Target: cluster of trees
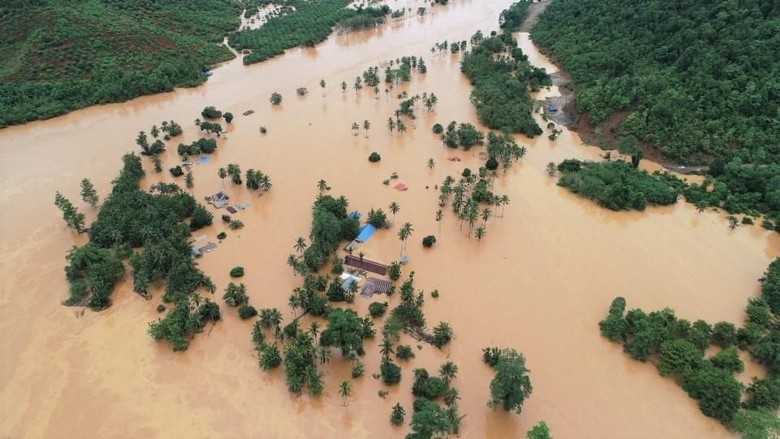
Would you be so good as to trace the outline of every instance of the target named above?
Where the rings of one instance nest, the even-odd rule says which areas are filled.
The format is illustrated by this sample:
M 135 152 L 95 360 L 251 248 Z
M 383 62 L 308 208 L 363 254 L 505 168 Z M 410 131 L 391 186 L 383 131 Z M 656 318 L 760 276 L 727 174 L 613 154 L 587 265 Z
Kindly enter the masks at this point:
M 363 5 L 359 5 L 355 10 L 355 14 L 339 21 L 336 25 L 337 28 L 343 30 L 360 30 L 374 27 L 385 23 L 385 18 L 390 12 L 390 7 L 386 5 L 383 5 L 379 7 L 363 7 Z
M 82 233 L 84 231 L 85 215 L 79 212 L 77 208 L 66 198 L 59 192 L 56 191 L 54 203 L 57 208 L 62 212 L 63 218 L 67 226 L 78 233 Z
M 474 88 L 471 94 L 471 102 L 475 105 L 480 120 L 490 128 L 511 132 L 522 133 L 530 137 L 541 134 L 542 130 L 532 116 L 533 102 L 529 90 L 537 90 L 542 86 L 548 86 L 552 84 L 550 77 L 543 68 L 536 68 L 530 64 L 510 33 L 504 33 L 485 39 L 475 36 L 471 41 L 478 41 L 469 52 L 464 55 L 461 65 L 462 72 L 468 76 Z
M 491 208 L 487 207 L 480 208 L 480 204 L 488 204 L 496 208 L 508 205 L 511 199 L 506 195 L 494 195 L 491 190 L 493 180 L 496 172 L 489 170 L 485 167 L 481 167 L 478 174 L 472 173 L 470 169 L 466 168 L 457 184 L 454 178 L 447 176 L 440 186 L 439 207 L 444 209 L 452 196 L 452 205 L 453 213 L 459 218 L 461 230 L 465 222 L 469 224 L 468 233 L 470 237 L 474 231 L 474 236 L 479 240 L 483 239 L 487 232 L 487 221 L 496 216 Z M 440 225 L 443 218 L 443 211 L 439 209 L 436 213 L 436 220 Z M 482 218 L 482 225 L 477 223 Z
M 188 145 L 183 143 L 180 143 L 177 148 L 177 153 L 181 156 L 197 156 L 201 154 L 211 154 L 217 149 L 217 143 L 215 139 L 201 138 Z
M 238 50 L 250 52 L 243 59 L 244 64 L 250 64 L 263 61 L 281 54 L 287 49 L 300 46 L 312 46 L 326 39 L 336 25 L 358 15 L 357 9 L 347 8 L 351 0 L 326 0 L 320 1 L 290 0 L 285 3 L 289 8 L 281 15 L 272 18 L 258 29 L 250 30 L 242 30 L 229 35 L 229 44 Z M 369 12 L 361 12 L 362 16 Z
M 505 10 L 502 11 L 499 17 L 499 24 L 500 28 L 507 32 L 513 33 L 518 31 L 528 15 L 530 4 L 532 2 L 524 1 L 518 1 Z
M 650 174 L 622 161 L 599 162 L 581 161 L 574 159 L 567 159 L 560 163 L 557 168 L 561 175 L 558 184 L 569 189 L 575 193 L 593 200 L 602 206 L 615 211 L 624 210 L 644 210 L 648 204 L 655 205 L 667 205 L 676 203 L 682 187 L 685 184 L 675 177 L 665 173 L 656 172 Z
M 458 367 L 453 363 L 448 361 L 439 367 L 439 376 L 431 376 L 427 370 L 423 368 L 414 369 L 415 380 L 412 386 L 412 393 L 415 398 L 411 423 L 412 434 L 409 436 L 422 438 L 433 437 L 441 437 L 451 434 L 459 434 L 460 424 L 465 416 L 459 413 L 457 401 L 460 399 L 458 390 L 452 386 L 452 381 L 457 377 Z M 393 418 L 391 413 L 391 424 Z
M 253 306 L 249 305 L 249 298 L 247 294 L 247 289 L 245 284 L 241 283 L 237 284 L 230 282 L 226 288 L 223 297 L 223 299 L 228 306 L 238 308 L 238 314 L 241 319 L 245 320 L 253 317 L 257 315 L 257 311 Z
M 777 324 L 780 316 L 780 257 L 771 263 L 762 280 L 761 297 L 748 299 L 745 325 L 739 329 L 729 322 L 721 322 L 711 325 L 701 320 L 692 323 L 676 317 L 671 309 L 647 313 L 640 309 L 626 311 L 626 300 L 620 296 L 613 300 L 607 317 L 599 323 L 602 335 L 614 342 L 622 343 L 626 352 L 636 360 L 653 362 L 663 376 L 672 376 L 691 397 L 697 399 L 702 413 L 744 432 L 747 428 L 762 430 L 764 438 L 768 428 L 776 428 L 778 420 L 775 413 L 780 407 L 780 331 Z M 745 388 L 733 376 L 745 369 L 739 355 L 739 350 L 744 350 L 768 371 L 765 378 L 756 378 Z M 708 357 L 713 345 L 718 348 L 718 352 Z
M 656 146 L 666 155 L 688 162 L 699 162 L 715 156 L 729 160 L 735 156 L 751 155 L 749 162 L 758 164 L 777 163 L 780 158 L 780 122 L 777 117 L 780 101 L 777 97 L 780 73 L 780 60 L 776 55 L 780 49 L 776 34 L 780 21 L 780 8 L 768 1 L 711 3 L 703 0 L 692 1 L 672 7 L 661 1 L 634 2 L 565 0 L 551 5 L 540 18 L 532 33 L 535 42 L 550 48 L 572 76 L 578 93 L 577 104 L 579 109 L 587 113 L 592 124 L 599 125 L 616 113 L 626 114 L 619 128 L 621 133 L 633 135 Z
M 780 232 L 780 164 L 761 165 L 747 164 L 737 157 L 724 165 L 722 160 L 716 160 L 710 168 L 710 172 L 714 178 L 707 177 L 702 184 L 690 184 L 685 188 L 684 193 L 686 200 L 694 204 L 701 209 L 706 207 L 721 208 L 731 213 L 741 213 L 753 217 L 765 215 L 763 224 L 766 229 Z
M 214 286 L 210 279 L 199 270 L 191 257 L 191 249 L 188 241 L 190 231 L 211 223 L 212 215 L 191 196 L 174 184 L 162 185 L 158 194 L 151 194 L 141 190 L 139 184 L 144 174 L 140 158 L 132 153 L 123 156 L 123 166 L 118 178 L 114 180 L 111 194 L 105 200 L 94 223 L 89 227 L 89 243 L 81 247 L 74 247 L 67 255 L 66 275 L 71 284 L 67 305 L 87 305 L 94 309 L 102 309 L 111 305 L 110 296 L 116 283 L 124 272 L 123 260 L 128 259 L 133 273 L 133 290 L 150 299 L 148 287 L 155 282 L 166 281 L 163 302 L 174 303 L 174 308 L 164 318 L 150 324 L 149 332 L 156 339 L 167 339 L 176 350 L 186 349 L 193 334 L 202 329 L 207 322 L 220 319 L 218 306 L 201 298 L 196 292 L 200 287 L 213 292 Z
M 312 225 L 310 235 L 311 245 L 303 251 L 302 262 L 311 271 L 316 271 L 326 263 L 328 259 L 336 250 L 342 240 L 352 240 L 357 236 L 359 227 L 359 220 L 351 217 L 347 214 L 348 200 L 343 197 L 335 198 L 328 195 L 318 197 L 313 206 L 312 219 Z
M 473 125 L 469 123 L 462 123 L 458 124 L 454 121 L 451 121 L 447 126 L 441 137 L 444 144 L 451 148 L 456 148 L 461 145 L 465 151 L 476 145 L 480 145 L 484 144 L 484 133 L 480 131 Z
M 513 136 L 506 133 L 499 134 L 489 131 L 487 138 L 487 147 L 488 159 L 485 164 L 486 170 L 493 171 L 497 170 L 499 165 L 506 171 L 517 161 L 525 156 L 526 152 L 526 148 L 517 144 Z
M 235 29 L 239 23 L 240 6 L 236 3 L 213 0 L 187 0 L 173 4 L 164 1 L 130 0 L 122 2 L 112 1 L 65 4 L 54 1 L 18 2 L 0 12 L 0 27 L 6 31 L 0 45 L 0 53 L 6 54 L 0 62 L 0 127 L 49 118 L 91 105 L 124 101 L 143 95 L 172 91 L 174 87 L 195 86 L 205 81 L 204 66 L 231 59 L 233 55 L 227 48 L 219 44 L 224 34 Z
M 272 184 L 268 175 L 259 170 L 251 169 L 246 170 L 246 187 L 251 190 L 258 190 L 264 193 L 268 191 L 272 188 Z
M 513 349 L 502 349 L 492 347 L 483 349 L 483 361 L 496 371 L 495 375 L 490 385 L 491 398 L 487 405 L 494 409 L 499 407 L 506 411 L 513 411 L 521 413 L 523 403 L 530 395 L 532 391 L 532 386 L 530 382 L 529 371 L 526 367 L 524 356 Z

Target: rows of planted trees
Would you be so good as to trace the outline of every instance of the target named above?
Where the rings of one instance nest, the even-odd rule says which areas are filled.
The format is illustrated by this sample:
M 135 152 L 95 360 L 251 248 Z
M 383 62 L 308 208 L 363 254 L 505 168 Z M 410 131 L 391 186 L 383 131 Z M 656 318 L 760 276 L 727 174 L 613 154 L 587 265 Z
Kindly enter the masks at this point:
M 672 309 L 651 312 L 635 309 L 626 312 L 626 300 L 620 296 L 613 301 L 607 317 L 599 323 L 602 335 L 612 341 L 622 344 L 626 353 L 636 360 L 655 364 L 661 375 L 672 377 L 692 398 L 696 399 L 702 412 L 739 431 L 744 437 L 757 438 L 773 437 L 780 428 L 780 420 L 777 416 L 780 401 L 780 257 L 771 263 L 761 282 L 761 296 L 748 300 L 745 324 L 739 328 L 729 322 L 718 322 L 713 325 L 701 320 L 693 322 L 678 318 Z M 767 371 L 764 378 L 755 378 L 746 388 L 733 375 L 744 371 L 745 366 L 739 354 L 742 350 Z
M 389 8 L 348 8 L 351 0 L 324 0 L 320 1 L 289 0 L 284 3 L 288 7 L 285 13 L 271 19 L 258 29 L 240 31 L 229 35 L 229 44 L 238 50 L 250 52 L 243 59 L 244 64 L 257 63 L 281 54 L 287 49 L 300 46 L 312 46 L 326 39 L 337 25 L 349 29 L 358 29 L 377 25 L 384 22 L 384 16 L 389 12 Z
M 218 44 L 224 34 L 238 27 L 239 4 L 217 0 L 187 0 L 173 4 L 160 0 L 97 1 L 74 4 L 48 0 L 35 2 L 16 2 L 0 5 L 0 26 L 5 32 L 0 44 L 0 127 L 49 118 L 91 105 L 123 101 L 143 95 L 170 91 L 177 86 L 194 86 L 205 81 L 204 66 L 232 58 L 230 51 Z

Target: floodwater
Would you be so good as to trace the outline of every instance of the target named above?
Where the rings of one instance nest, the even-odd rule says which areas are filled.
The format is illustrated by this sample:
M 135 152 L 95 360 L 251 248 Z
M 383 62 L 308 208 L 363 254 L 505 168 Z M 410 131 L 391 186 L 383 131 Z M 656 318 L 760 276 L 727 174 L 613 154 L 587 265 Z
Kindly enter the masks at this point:
M 533 425 L 544 419 L 558 438 L 730 437 L 718 423 L 701 415 L 694 401 L 669 379 L 661 378 L 651 365 L 636 363 L 599 335 L 598 324 L 613 297 L 623 294 L 631 307 L 657 309 L 668 306 L 687 319 L 742 321 L 746 298 L 759 292 L 757 280 L 780 249 L 779 238 L 758 227 L 729 229 L 723 215 L 680 204 L 639 213 L 606 211 L 559 188 L 544 170 L 547 163 L 570 157 L 596 158 L 600 153 L 566 130 L 557 141 L 517 138 L 529 150 L 524 160 L 496 181 L 494 191 L 512 198 L 501 218 L 491 219 L 482 242 L 466 237 L 449 210 L 438 233 L 436 184 L 466 167 L 479 167 L 478 147 L 469 152 L 445 150 L 429 129 L 434 122 L 477 121 L 468 99 L 470 84 L 459 72 L 458 56 L 429 53 L 435 41 L 467 39 L 476 29 L 495 30 L 497 16 L 510 0 L 463 0 L 438 8 L 425 18 L 411 17 L 374 30 L 333 36 L 317 48 L 294 50 L 280 58 L 246 68 L 237 59 L 217 69 L 205 86 L 77 111 L 63 117 L 0 130 L 0 332 L 3 336 L 0 371 L 0 437 L 402 437 L 409 429 L 389 426 L 390 408 L 399 400 L 411 416 L 411 368 L 424 366 L 432 371 L 449 358 L 459 366 L 463 437 L 521 437 Z M 79 180 L 88 176 L 104 196 L 118 171 L 122 153 L 135 150 L 135 135 L 170 118 L 184 125 L 186 142 L 199 136 L 192 122 L 207 104 L 237 115 L 212 163 L 193 167 L 197 198 L 222 189 L 216 168 L 232 163 L 266 172 L 275 184 L 262 198 L 227 183 L 228 193 L 251 207 L 235 216 L 247 224 L 199 262 L 219 287 L 218 303 L 232 266 L 244 265 L 252 305 L 285 310 L 289 293 L 300 282 L 285 263 L 296 237 L 308 235 L 311 205 L 321 178 L 360 211 L 400 203 L 396 223 L 411 222 L 415 229 L 407 250 L 418 288 L 441 291 L 440 299 L 427 299 L 425 310 L 430 327 L 445 319 L 454 327 L 456 339 L 441 352 L 426 345 L 411 364 L 404 364 L 404 379 L 382 400 L 378 395 L 378 348 L 373 341 L 367 345 L 366 376 L 355 381 L 349 407 L 343 407 L 336 385 L 349 377 L 349 367 L 337 352 L 324 368 L 327 389 L 323 398 L 295 397 L 286 391 L 282 371 L 260 372 L 250 344 L 250 325 L 223 305 L 223 321 L 196 337 L 188 351 L 178 354 L 147 336 L 147 323 L 155 318 L 159 294 L 149 303 L 133 293 L 128 279 L 114 292 L 114 307 L 99 313 L 60 306 L 67 293 L 63 269 L 66 249 L 85 241 L 67 230 L 52 202 L 59 189 L 92 219 L 95 212 L 78 200 Z M 491 371 L 481 363 L 481 348 L 488 346 L 513 347 L 525 354 L 534 389 L 520 416 L 487 409 Z M 429 73 L 389 92 L 339 90 L 341 80 L 350 84 L 367 67 L 406 55 L 423 55 Z M 414 93 L 435 92 L 440 105 L 431 115 L 420 107 L 414 130 L 391 134 L 384 126 L 399 102 L 392 96 L 404 90 Z M 378 232 L 364 251 L 367 258 L 388 262 L 398 258 L 400 244 L 395 229 Z M 520 44 L 536 64 L 555 69 L 521 33 Z M 393 171 L 410 187 L 405 193 L 381 184 Z M 352 136 L 350 125 L 367 119 L 373 124 L 367 135 Z M 424 250 L 418 243 L 428 233 L 440 237 L 434 249 Z M 267 99 L 274 90 L 285 96 L 281 106 L 272 108 Z M 167 169 L 177 160 L 174 142 L 164 158 Z M 153 173 L 148 163 L 147 185 L 170 175 Z M 372 150 L 381 153 L 383 161 L 371 165 L 366 158 Z M 205 231 L 212 241 L 223 227 L 219 224 Z M 305 97 L 295 96 L 295 88 L 304 86 L 311 92 Z M 368 301 L 359 298 L 355 306 L 364 315 Z M 425 166 L 429 157 L 438 163 L 432 171 Z M 464 161 L 446 161 L 452 154 Z

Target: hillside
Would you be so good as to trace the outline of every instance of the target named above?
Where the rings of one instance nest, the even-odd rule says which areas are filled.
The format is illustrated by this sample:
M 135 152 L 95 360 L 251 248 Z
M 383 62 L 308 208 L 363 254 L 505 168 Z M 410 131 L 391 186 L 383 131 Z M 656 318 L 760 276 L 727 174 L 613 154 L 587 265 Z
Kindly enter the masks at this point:
M 163 0 L 6 0 L 0 4 L 0 121 L 0 127 L 53 117 L 89 105 L 123 101 L 139 96 L 172 90 L 176 86 L 193 86 L 205 81 L 204 66 L 232 58 L 232 52 L 219 44 L 225 34 L 238 28 L 242 4 L 231 0 L 182 0 L 175 2 Z
M 531 32 L 535 42 L 550 49 L 574 79 L 574 86 L 578 93 L 578 109 L 588 114 L 589 122 L 597 127 L 612 117 L 610 127 L 619 121 L 619 134 L 635 136 L 656 146 L 668 157 L 684 162 L 708 162 L 716 157 L 729 161 L 737 156 L 745 163 L 777 163 L 780 159 L 780 67 L 780 6 L 771 0 L 733 1 L 694 0 L 685 2 L 594 0 L 554 0 Z

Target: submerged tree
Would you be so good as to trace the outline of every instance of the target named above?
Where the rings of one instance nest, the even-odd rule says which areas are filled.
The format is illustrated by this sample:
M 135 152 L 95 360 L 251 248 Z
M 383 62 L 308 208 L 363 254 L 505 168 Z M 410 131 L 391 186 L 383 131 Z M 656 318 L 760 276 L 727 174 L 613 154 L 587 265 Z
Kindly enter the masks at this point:
M 488 403 L 488 406 L 494 409 L 500 407 L 506 411 L 513 410 L 520 414 L 525 399 L 529 397 L 532 391 L 532 387 L 526 366 L 524 356 L 513 349 L 505 349 L 500 352 L 498 360 L 495 366 L 496 374 L 490 385 L 491 398 Z
M 99 203 L 99 198 L 95 189 L 90 180 L 85 177 L 81 182 L 81 196 L 83 201 L 87 203 L 94 208 Z

